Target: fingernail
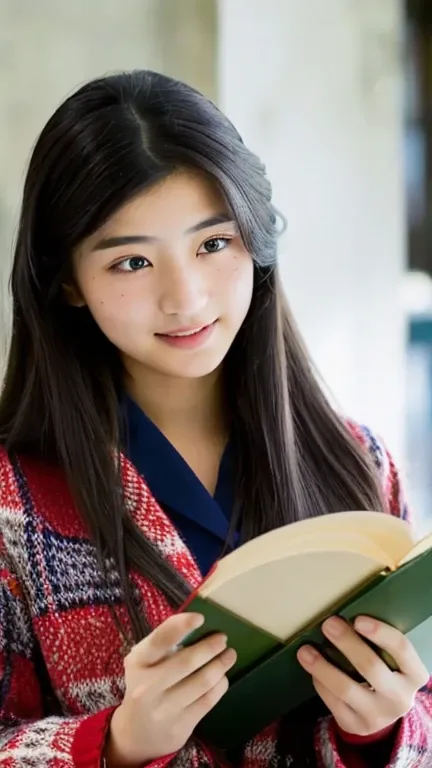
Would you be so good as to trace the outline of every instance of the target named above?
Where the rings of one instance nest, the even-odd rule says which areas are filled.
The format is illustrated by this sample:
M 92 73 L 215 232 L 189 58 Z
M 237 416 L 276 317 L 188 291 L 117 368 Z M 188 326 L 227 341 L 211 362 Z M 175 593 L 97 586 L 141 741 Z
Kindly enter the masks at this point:
M 177 648 L 181 648 L 185 646 L 189 638 L 193 635 L 195 631 L 203 625 L 205 621 L 205 617 L 200 614 L 191 614 L 192 624 L 191 628 L 184 636 L 181 641 L 177 644 Z
M 355 621 L 354 626 L 357 631 L 367 634 L 370 634 L 374 632 L 377 626 L 376 622 L 372 619 L 368 617 L 358 617 Z
M 224 660 L 226 664 L 231 666 L 235 663 L 237 659 L 237 655 L 236 651 L 232 648 L 228 648 L 224 653 Z
M 307 665 L 312 665 L 318 657 L 318 654 L 316 650 L 310 646 L 303 646 L 298 652 L 298 656 L 299 660 Z
M 341 619 L 337 617 L 332 617 L 325 621 L 322 628 L 325 634 L 335 637 L 338 637 L 342 635 L 346 628 L 345 622 Z

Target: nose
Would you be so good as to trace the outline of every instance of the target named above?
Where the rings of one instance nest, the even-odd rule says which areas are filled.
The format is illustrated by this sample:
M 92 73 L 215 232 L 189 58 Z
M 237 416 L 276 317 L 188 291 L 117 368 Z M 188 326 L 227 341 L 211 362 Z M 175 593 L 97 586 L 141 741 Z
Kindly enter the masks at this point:
M 180 317 L 198 317 L 207 304 L 208 298 L 208 293 L 202 277 L 197 270 L 183 267 L 181 268 L 172 265 L 165 279 L 160 296 L 160 308 L 163 313 L 167 315 L 176 315 Z

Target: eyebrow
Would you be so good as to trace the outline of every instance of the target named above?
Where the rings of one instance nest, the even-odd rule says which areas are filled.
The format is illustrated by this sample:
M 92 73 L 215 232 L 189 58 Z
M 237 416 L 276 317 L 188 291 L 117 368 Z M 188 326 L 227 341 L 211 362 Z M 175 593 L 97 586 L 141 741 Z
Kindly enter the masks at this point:
M 103 238 L 96 243 L 92 250 L 95 251 L 100 250 L 104 250 L 121 246 L 133 244 L 152 243 L 158 242 L 160 239 L 156 237 L 147 235 L 127 235 L 121 236 Z M 232 215 L 221 213 L 205 219 L 199 222 L 186 230 L 184 234 L 189 235 L 222 223 L 234 223 Z

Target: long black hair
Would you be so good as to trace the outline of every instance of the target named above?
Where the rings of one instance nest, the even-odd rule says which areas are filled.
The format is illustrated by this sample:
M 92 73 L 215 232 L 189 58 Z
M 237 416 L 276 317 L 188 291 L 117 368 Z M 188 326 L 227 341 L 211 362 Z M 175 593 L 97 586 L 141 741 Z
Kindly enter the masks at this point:
M 244 540 L 292 521 L 346 509 L 382 509 L 383 501 L 369 461 L 325 398 L 313 372 L 281 290 L 276 263 L 278 218 L 271 202 L 271 188 L 261 161 L 247 149 L 235 128 L 213 103 L 185 84 L 151 71 L 137 71 L 93 80 L 68 98 L 50 119 L 36 143 L 26 178 L 12 275 L 13 317 L 12 338 L 0 406 L 0 440 L 10 454 L 29 453 L 55 461 L 63 468 L 77 505 L 93 536 L 101 562 L 114 561 L 119 573 L 133 641 L 138 641 L 148 629 L 128 576 L 132 568 L 149 577 L 175 607 L 187 595 L 187 585 L 150 545 L 128 515 L 123 503 L 118 463 L 112 458 L 120 452 L 119 398 L 122 386 L 122 369 L 117 351 L 101 332 L 87 309 L 74 310 L 64 299 L 62 285 L 71 278 L 71 252 L 124 203 L 179 168 L 201 169 L 219 186 L 254 262 L 254 290 L 250 311 L 225 360 L 226 393 L 231 414 L 237 473 L 236 506 L 233 523 L 240 528 Z

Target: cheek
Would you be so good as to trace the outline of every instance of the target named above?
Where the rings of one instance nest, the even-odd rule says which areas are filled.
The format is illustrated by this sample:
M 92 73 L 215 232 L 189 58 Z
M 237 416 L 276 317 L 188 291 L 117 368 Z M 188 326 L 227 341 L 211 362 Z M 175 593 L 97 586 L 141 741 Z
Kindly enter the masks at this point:
M 238 318 L 242 321 L 246 315 L 250 305 L 252 298 L 254 277 L 253 272 L 253 262 L 249 255 L 239 255 L 233 257 L 227 269 L 222 271 L 219 287 L 222 299 L 229 303 L 232 315 Z
M 103 333 L 117 346 L 128 339 L 138 326 L 142 331 L 150 321 L 151 309 L 148 302 L 144 300 L 142 294 L 135 296 L 131 288 L 124 284 L 121 286 L 111 282 L 107 284 L 103 281 L 94 280 L 82 291 L 88 308 L 95 321 Z

